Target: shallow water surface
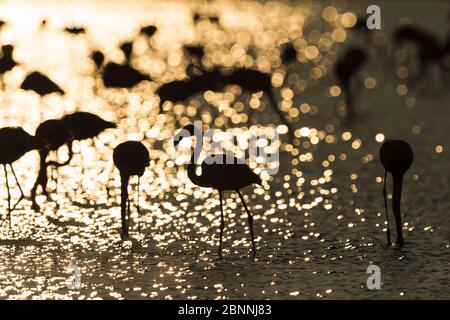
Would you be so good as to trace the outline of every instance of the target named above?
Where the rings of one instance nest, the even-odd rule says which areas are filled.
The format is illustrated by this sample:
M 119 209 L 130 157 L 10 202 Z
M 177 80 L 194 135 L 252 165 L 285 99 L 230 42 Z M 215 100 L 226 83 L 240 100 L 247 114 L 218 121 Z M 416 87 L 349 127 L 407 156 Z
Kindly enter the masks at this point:
M 96 139 L 75 144 L 76 154 L 70 165 L 52 170 L 49 186 L 51 200 L 39 195 L 40 212 L 32 211 L 29 199 L 24 200 L 12 214 L 12 227 L 0 226 L 0 298 L 19 299 L 56 298 L 71 299 L 99 299 L 147 298 L 168 299 L 251 299 L 450 298 L 449 158 L 448 122 L 450 115 L 448 88 L 409 87 L 385 64 L 387 59 L 379 52 L 389 52 L 390 27 L 406 17 L 419 22 L 434 12 L 443 12 L 427 26 L 443 38 L 444 13 L 450 9 L 444 1 L 425 8 L 412 7 L 405 11 L 394 4 L 384 18 L 387 28 L 377 33 L 379 47 L 367 45 L 369 40 L 347 29 L 346 11 L 355 13 L 355 3 L 335 8 L 327 2 L 306 2 L 298 6 L 279 2 L 219 1 L 207 6 L 195 2 L 169 1 L 128 1 L 126 7 L 119 1 L 10 1 L 0 2 L 0 18 L 8 22 L 0 31 L 0 42 L 15 44 L 14 58 L 21 63 L 3 77 L 0 98 L 0 126 L 20 126 L 33 135 L 39 122 L 79 110 L 92 112 L 117 123 L 119 128 L 105 131 Z M 257 255 L 253 260 L 246 215 L 236 194 L 226 193 L 226 222 L 223 259 L 217 256 L 221 205 L 216 191 L 194 186 L 186 176 L 186 171 L 173 157 L 172 135 L 175 129 L 194 120 L 202 120 L 205 127 L 262 130 L 264 125 L 285 133 L 262 94 L 242 94 L 235 85 L 219 93 L 208 92 L 182 104 L 167 107 L 165 114 L 158 114 L 158 97 L 153 93 L 161 84 L 185 77 L 186 59 L 181 48 L 184 43 L 203 44 L 206 48 L 205 65 L 240 66 L 271 73 L 276 96 L 297 130 L 294 147 L 283 134 L 277 175 L 263 175 L 263 185 L 242 190 L 254 215 Z M 405 246 L 387 247 L 382 190 L 383 171 L 378 158 L 378 149 L 385 138 L 407 139 L 415 151 L 415 161 L 405 176 L 402 204 Z M 150 151 L 151 164 L 141 179 L 138 199 L 136 177 L 131 184 L 132 208 L 131 241 L 120 241 L 120 177 L 112 162 L 112 148 L 129 139 L 142 141 Z M 360 92 L 356 99 L 356 121 L 351 125 L 343 124 L 336 115 L 345 100 L 332 86 L 337 84 L 332 69 L 337 57 L 351 44 L 366 47 L 372 58 L 360 74 Z M 93 49 L 101 49 L 109 61 L 124 62 L 119 43 L 134 38 L 133 66 L 152 76 L 153 82 L 143 82 L 131 90 L 104 89 L 88 56 Z M 45 73 L 67 91 L 65 96 L 52 95 L 44 97 L 18 89 L 25 75 L 34 69 Z M 34 150 L 13 164 L 27 196 L 34 183 L 38 169 L 38 154 Z M 298 46 L 300 63 L 281 65 L 279 46 L 291 40 Z M 366 289 L 367 269 L 373 263 L 381 268 L 382 290 Z M 69 289 L 66 282 L 73 264 L 81 269 L 81 289 Z M 220 16 L 220 26 L 205 19 L 194 25 L 191 18 L 193 10 Z M 137 35 L 141 25 L 156 24 L 159 30 L 151 40 Z M 60 31 L 70 24 L 84 25 L 88 33 L 75 36 Z M 5 175 L 0 175 L 1 214 L 6 217 Z M 68 155 L 64 147 L 51 157 L 63 161 Z M 19 191 L 10 175 L 13 199 L 19 198 Z M 265 165 L 249 164 L 259 174 Z M 139 200 L 140 216 L 135 208 Z

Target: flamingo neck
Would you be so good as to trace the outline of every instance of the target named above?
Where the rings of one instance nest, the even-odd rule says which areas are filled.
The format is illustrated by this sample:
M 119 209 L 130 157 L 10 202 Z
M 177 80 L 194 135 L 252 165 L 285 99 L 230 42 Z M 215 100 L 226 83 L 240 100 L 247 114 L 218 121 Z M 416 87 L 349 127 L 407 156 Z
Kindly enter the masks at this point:
M 194 184 L 202 186 L 204 183 L 204 178 L 203 174 L 201 175 L 197 175 L 196 170 L 197 166 L 198 166 L 197 162 L 200 156 L 200 155 L 202 148 L 202 139 L 197 137 L 196 137 L 195 141 L 195 145 L 192 151 L 192 155 L 190 161 L 190 162 L 187 167 L 188 176 L 189 178 Z

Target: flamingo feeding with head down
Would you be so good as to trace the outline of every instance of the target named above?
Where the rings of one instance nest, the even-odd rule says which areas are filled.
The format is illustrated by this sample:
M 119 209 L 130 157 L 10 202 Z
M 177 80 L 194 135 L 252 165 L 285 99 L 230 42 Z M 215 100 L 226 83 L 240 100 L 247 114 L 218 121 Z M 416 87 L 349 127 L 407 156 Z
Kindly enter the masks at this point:
M 146 147 L 142 143 L 135 141 L 128 141 L 118 145 L 114 150 L 113 155 L 113 159 L 115 166 L 119 169 L 121 178 L 121 210 L 122 236 L 128 237 L 130 214 L 130 205 L 128 197 L 128 187 L 130 176 L 137 175 L 139 179 L 144 173 L 145 169 L 150 163 L 149 153 Z M 139 215 L 139 201 L 138 199 L 137 209 Z M 138 182 L 138 194 L 139 192 L 139 180 Z
M 400 245 L 404 242 L 402 231 L 402 226 L 400 208 L 401 197 L 403 180 L 403 176 L 412 164 L 414 157 L 412 149 L 408 143 L 402 140 L 389 140 L 384 142 L 380 150 L 380 160 L 385 170 L 383 193 L 385 205 L 386 217 L 388 223 L 387 236 L 388 245 L 391 243 L 390 238 L 389 220 L 388 217 L 386 184 L 387 176 L 387 172 L 390 172 L 393 178 L 393 191 L 392 206 L 396 223 L 397 235 L 397 239 L 396 243 Z

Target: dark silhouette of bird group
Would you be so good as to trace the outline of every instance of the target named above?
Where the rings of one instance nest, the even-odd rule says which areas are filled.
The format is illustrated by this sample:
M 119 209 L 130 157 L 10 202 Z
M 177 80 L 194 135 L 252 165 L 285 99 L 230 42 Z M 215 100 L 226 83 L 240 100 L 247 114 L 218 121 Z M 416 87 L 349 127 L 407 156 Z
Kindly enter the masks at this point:
M 40 209 L 36 201 L 37 188 L 41 186 L 43 194 L 48 196 L 47 187 L 48 178 L 47 171 L 48 166 L 59 167 L 69 164 L 73 156 L 73 151 L 72 146 L 73 142 L 88 139 L 95 138 L 103 131 L 109 128 L 116 128 L 116 124 L 105 120 L 91 113 L 85 112 L 77 112 L 63 116 L 61 119 L 54 119 L 45 121 L 38 126 L 35 136 L 43 142 L 44 148 L 39 151 L 40 155 L 40 167 L 38 176 L 31 192 L 31 198 L 35 211 Z M 69 153 L 68 158 L 64 163 L 59 163 L 47 160 L 50 151 L 57 151 L 62 145 L 67 145 Z
M 57 119 L 50 119 L 43 122 L 37 128 L 34 136 L 17 127 L 5 127 L 0 129 L 0 163 L 4 168 L 8 198 L 8 209 L 6 217 L 11 227 L 11 213 L 25 196 L 12 164 L 29 151 L 38 150 L 40 158 L 39 162 L 40 166 L 38 175 L 31 191 L 32 209 L 41 210 L 36 201 L 37 191 L 40 186 L 43 194 L 48 196 L 48 168 L 68 165 L 73 157 L 73 142 L 97 137 L 104 130 L 116 128 L 116 124 L 89 112 L 76 112 Z M 190 63 L 187 72 L 187 78 L 162 84 L 155 92 L 159 97 L 159 113 L 166 112 L 164 106 L 166 102 L 178 103 L 209 90 L 214 91 L 223 91 L 227 85 L 236 85 L 249 93 L 262 92 L 267 98 L 273 111 L 287 127 L 292 140 L 294 131 L 291 123 L 279 107 L 273 90 L 271 74 L 252 69 L 235 67 L 229 70 L 222 69 L 217 66 L 205 68 L 202 62 L 206 50 L 201 44 L 191 45 L 186 44 L 182 47 Z M 222 256 L 222 242 L 225 225 L 223 191 L 236 191 L 247 214 L 253 254 L 257 254 L 253 226 L 253 217 L 241 192 L 242 189 L 253 184 L 262 185 L 262 179 L 250 169 L 243 159 L 236 158 L 231 154 L 211 154 L 200 164 L 196 163 L 203 145 L 201 129 L 191 124 L 182 128 L 174 137 L 174 145 L 176 149 L 182 139 L 194 137 L 196 141 L 190 162 L 187 166 L 187 176 L 196 186 L 216 189 L 219 194 L 221 216 L 218 254 Z M 412 149 L 407 142 L 400 140 L 387 140 L 381 147 L 379 157 L 385 172 L 383 194 L 388 226 L 387 233 L 387 242 L 391 244 L 386 188 L 387 172 L 391 173 L 393 181 L 393 212 L 395 218 L 398 244 L 403 244 L 400 202 L 402 192 L 403 176 L 412 164 L 414 157 Z M 150 164 L 150 153 L 142 142 L 134 141 L 127 141 L 115 146 L 113 153 L 113 161 L 120 173 L 121 183 L 121 235 L 126 239 L 129 235 L 130 213 L 130 201 L 128 191 L 129 180 L 133 176 L 142 177 L 146 169 Z M 112 61 L 105 62 L 105 56 L 100 50 L 93 50 L 91 57 L 106 88 L 131 88 L 143 81 L 153 81 L 151 77 L 132 67 L 133 53 L 133 41 L 125 41 L 119 47 L 125 58 L 125 62 L 120 64 Z M 406 42 L 414 42 L 418 47 L 422 74 L 431 62 L 441 60 L 444 55 L 448 55 L 450 41 L 442 47 L 433 36 L 416 28 L 409 26 L 397 29 L 394 38 L 396 45 Z M 354 117 L 354 93 L 351 86 L 353 80 L 367 60 L 367 55 L 362 49 L 350 48 L 337 62 L 334 67 L 335 74 L 346 95 L 347 115 L 351 121 Z M 33 71 L 26 76 L 21 85 L 20 89 L 33 91 L 42 97 L 54 93 L 65 95 L 65 91 L 48 77 L 38 71 Z M 3 45 L 0 60 L 0 75 L 10 71 L 18 64 L 13 58 L 13 45 Z M 280 49 L 280 60 L 285 64 L 296 62 L 298 53 L 293 43 L 286 43 Z M 9 166 L 21 194 L 17 202 L 12 206 L 7 166 Z M 64 146 L 68 147 L 68 159 L 62 163 L 47 160 L 51 151 L 55 151 Z M 215 15 L 206 15 L 196 12 L 192 18 L 195 24 L 205 21 L 215 24 L 220 24 L 220 18 Z M 150 39 L 155 35 L 158 29 L 153 24 L 141 28 L 138 33 Z M 66 27 L 63 31 L 75 36 L 86 33 L 86 28 L 75 25 Z M 197 174 L 197 167 L 201 166 L 201 174 Z M 362 29 L 358 24 L 354 29 Z M 4 24 L 0 20 L 0 27 Z M 139 200 L 137 206 L 139 214 Z

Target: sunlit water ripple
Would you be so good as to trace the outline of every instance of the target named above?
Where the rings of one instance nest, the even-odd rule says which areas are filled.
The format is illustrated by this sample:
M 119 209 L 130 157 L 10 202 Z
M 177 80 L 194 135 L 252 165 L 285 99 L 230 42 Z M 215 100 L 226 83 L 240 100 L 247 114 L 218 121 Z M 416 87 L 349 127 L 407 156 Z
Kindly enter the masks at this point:
M 12 214 L 12 231 L 4 225 L 0 230 L 0 298 L 66 298 L 83 299 L 96 298 L 220 299 L 253 298 L 257 299 L 352 298 L 449 298 L 449 211 L 448 142 L 449 97 L 447 92 L 430 96 L 398 88 L 402 81 L 378 66 L 376 61 L 369 63 L 361 74 L 365 84 L 358 98 L 358 123 L 351 127 L 341 124 L 334 114 L 344 100 L 336 91 L 332 67 L 342 47 L 362 40 L 346 31 L 345 8 L 329 8 L 325 3 L 313 2 L 294 7 L 276 2 L 269 3 L 220 1 L 201 10 L 220 14 L 222 26 L 203 21 L 194 27 L 191 13 L 200 6 L 177 1 L 129 1 L 125 10 L 119 1 L 51 1 L 39 2 L 10 0 L 0 3 L 1 18 L 9 22 L 0 32 L 1 43 L 15 44 L 14 58 L 21 64 L 4 76 L 0 100 L 1 126 L 20 126 L 32 134 L 41 121 L 79 110 L 92 112 L 118 124 L 118 129 L 105 131 L 96 139 L 75 144 L 76 155 L 69 166 L 55 169 L 49 185 L 52 200 L 39 195 L 40 213 L 33 212 L 28 198 Z M 226 223 L 223 260 L 216 256 L 221 216 L 217 191 L 196 187 L 188 180 L 185 170 L 173 161 L 171 136 L 176 127 L 201 118 L 206 127 L 222 128 L 252 126 L 253 130 L 278 123 L 261 94 L 239 95 L 240 88 L 230 87 L 223 93 L 206 93 L 159 116 L 154 91 L 160 84 L 185 77 L 186 62 L 181 48 L 184 43 L 206 44 L 205 64 L 248 67 L 270 72 L 282 109 L 287 111 L 296 129 L 297 142 L 295 146 L 283 144 L 276 176 L 265 176 L 263 187 L 245 188 L 244 193 L 254 214 L 258 256 L 252 260 L 247 219 L 236 194 L 226 194 Z M 381 179 L 383 172 L 378 160 L 378 151 L 382 137 L 400 137 L 411 142 L 417 158 L 405 177 L 403 208 L 406 243 L 404 247 L 386 248 Z M 131 229 L 132 241 L 122 242 L 120 238 L 120 178 L 112 162 L 113 147 L 128 139 L 141 140 L 150 151 L 151 164 L 140 181 L 140 216 L 133 210 Z M 131 90 L 104 89 L 88 54 L 94 49 L 102 49 L 109 60 L 120 62 L 124 59 L 117 45 L 131 38 L 135 39 L 134 66 L 152 77 L 155 81 L 142 83 Z M 32 70 L 41 70 L 65 89 L 66 95 L 40 98 L 36 94 L 18 89 L 25 75 Z M 38 169 L 38 152 L 30 152 L 14 164 L 23 188 L 28 194 L 34 183 Z M 286 67 L 280 63 L 278 46 L 291 39 L 301 52 L 300 63 Z M 371 264 L 380 265 L 382 274 L 382 290 L 373 291 L 366 289 L 367 267 Z M 81 290 L 70 290 L 66 285 L 70 264 L 81 267 Z M 135 35 L 144 24 L 157 24 L 159 32 L 150 40 Z M 87 35 L 72 36 L 61 31 L 65 26 L 75 23 L 86 27 Z M 2 214 L 7 214 L 5 176 L 0 175 Z M 131 195 L 137 204 L 137 179 L 133 179 Z M 65 160 L 68 151 L 62 147 L 54 159 Z M 17 199 L 20 193 L 11 179 L 13 199 Z M 44 17 L 48 21 L 45 27 L 38 26 Z M 264 167 L 251 165 L 257 173 Z M 445 146 L 443 152 L 436 152 L 439 145 Z M 387 42 L 381 33 L 380 44 Z

